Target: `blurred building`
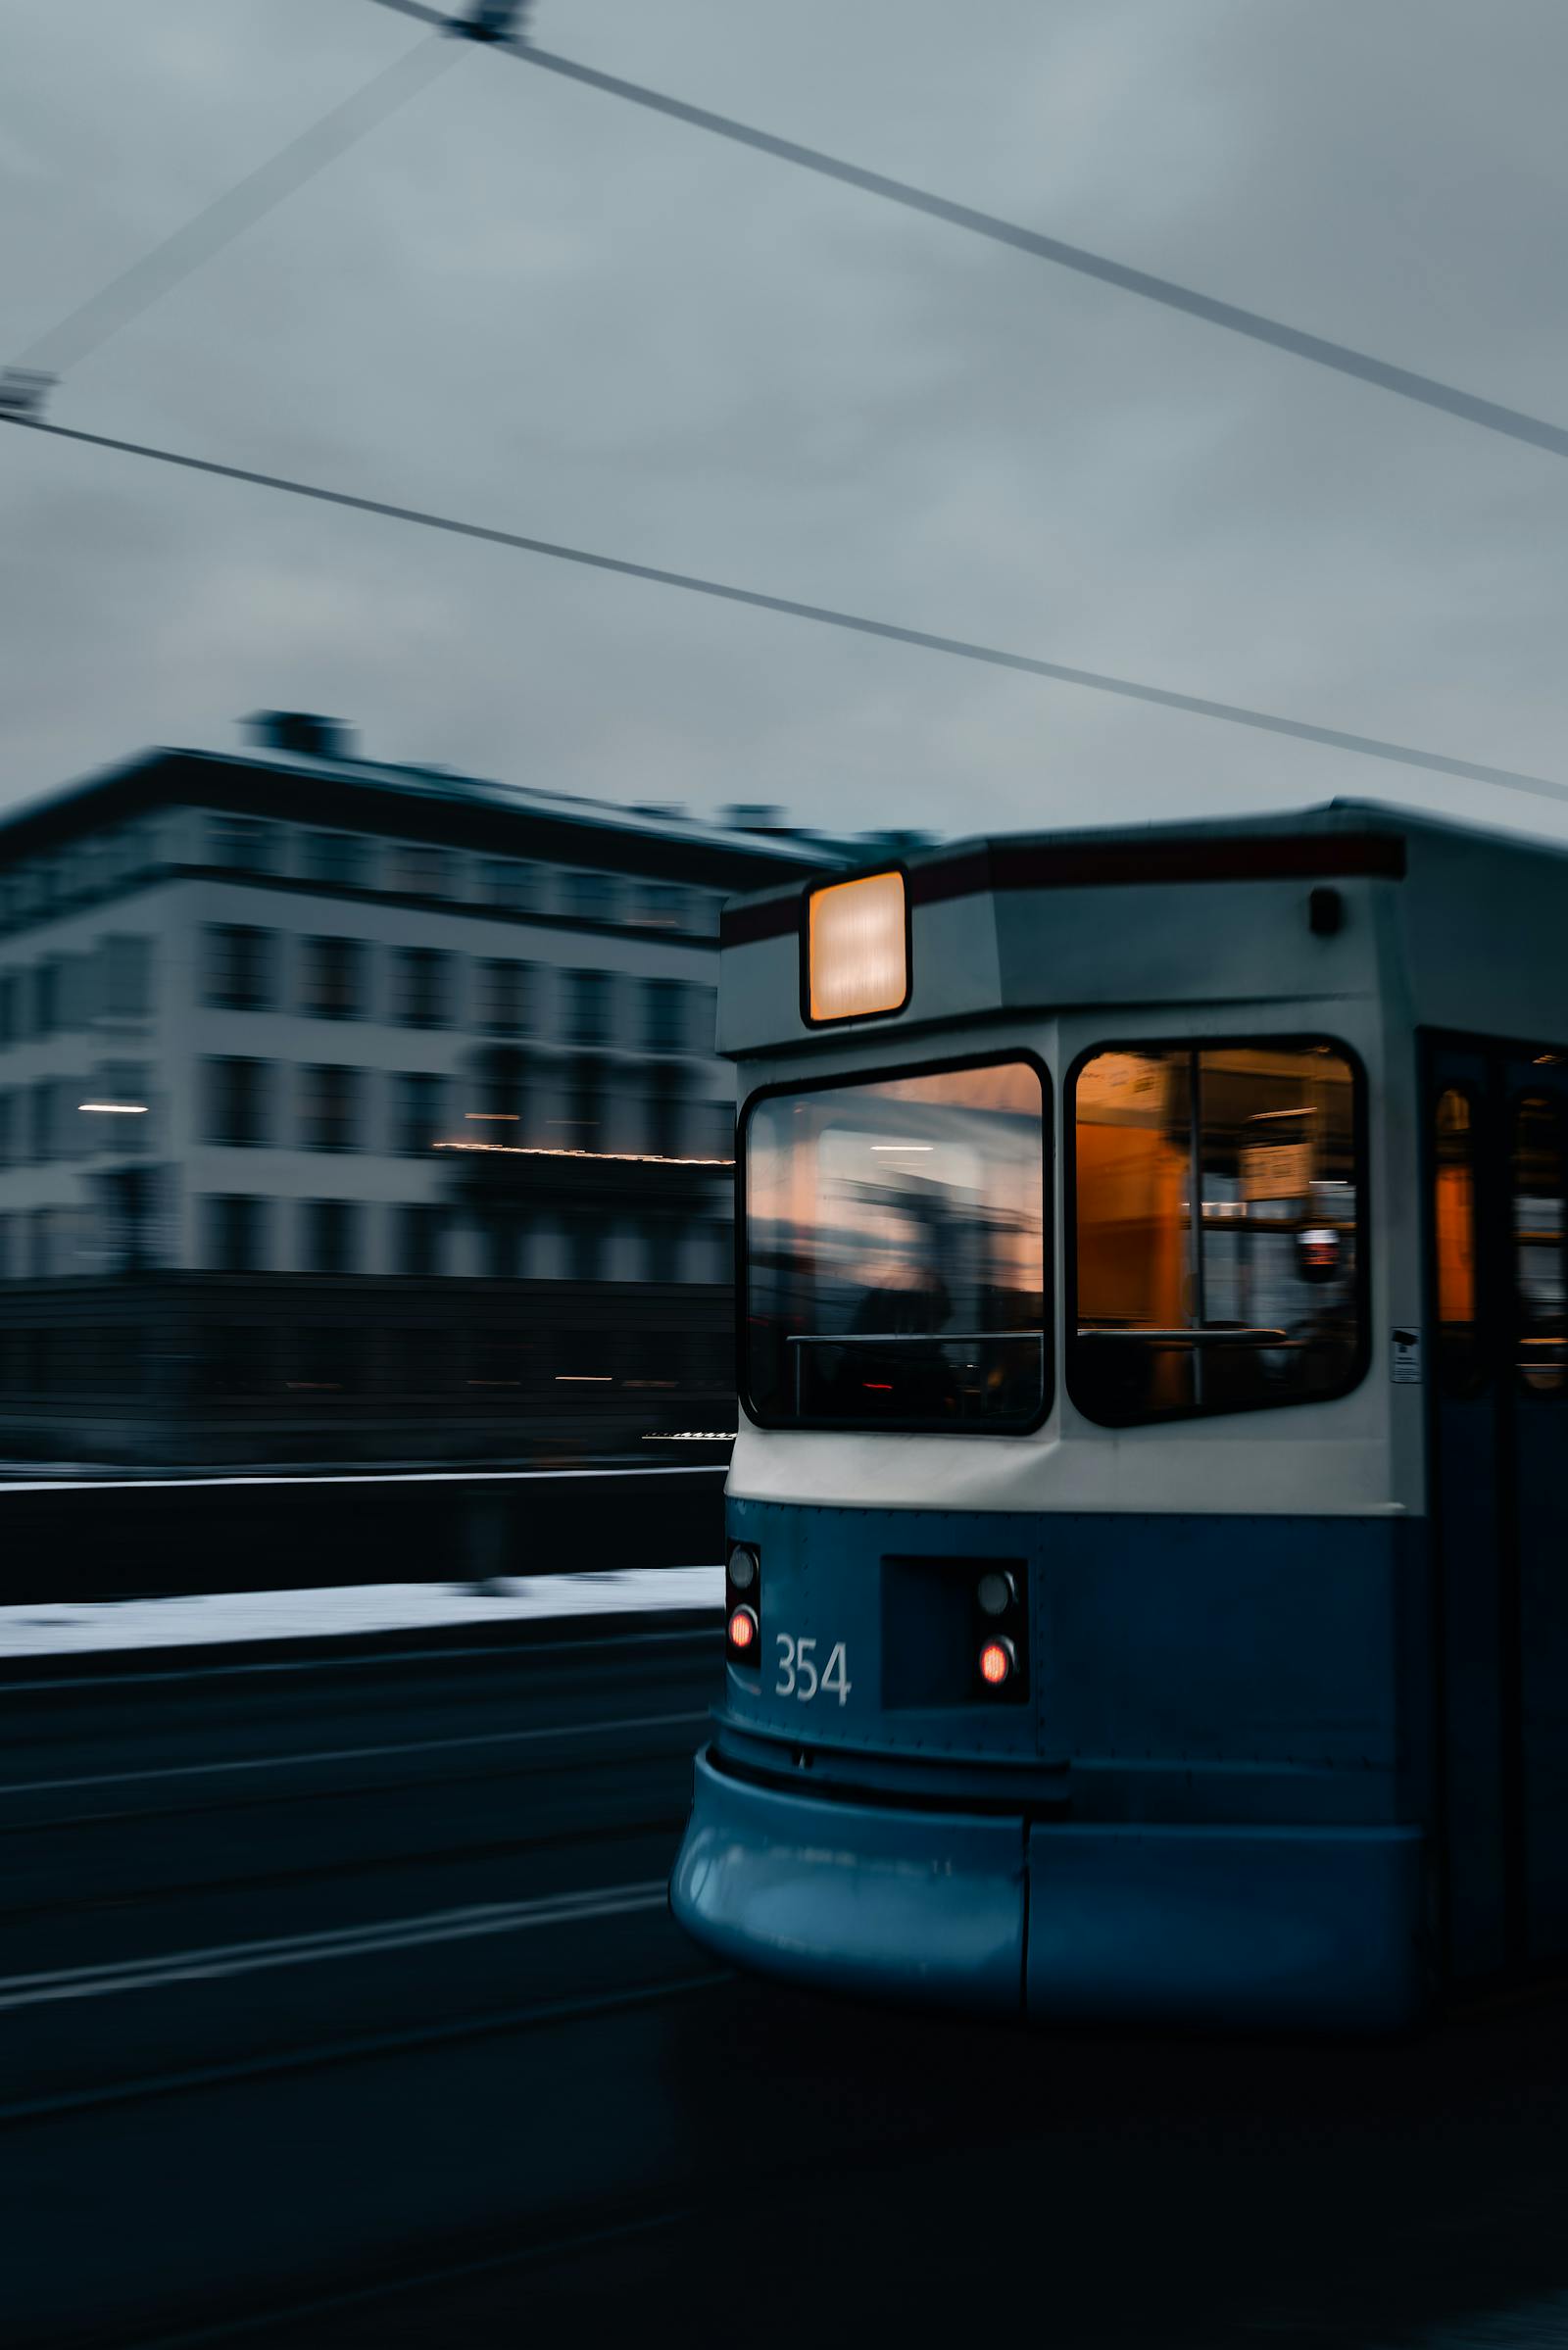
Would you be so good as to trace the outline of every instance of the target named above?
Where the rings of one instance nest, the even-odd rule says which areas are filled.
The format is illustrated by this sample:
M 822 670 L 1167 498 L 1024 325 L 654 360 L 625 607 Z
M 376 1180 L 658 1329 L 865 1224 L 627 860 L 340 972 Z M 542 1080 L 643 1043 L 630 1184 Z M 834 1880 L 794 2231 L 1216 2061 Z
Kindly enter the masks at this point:
M 731 1428 L 731 1074 L 712 1052 L 718 910 L 725 896 L 830 866 L 838 852 L 777 829 L 774 811 L 735 808 L 725 825 L 363 759 L 332 720 L 266 712 L 240 755 L 156 751 L 0 821 L 0 1456 L 150 1462 L 491 1458 L 625 1450 L 665 1430 Z

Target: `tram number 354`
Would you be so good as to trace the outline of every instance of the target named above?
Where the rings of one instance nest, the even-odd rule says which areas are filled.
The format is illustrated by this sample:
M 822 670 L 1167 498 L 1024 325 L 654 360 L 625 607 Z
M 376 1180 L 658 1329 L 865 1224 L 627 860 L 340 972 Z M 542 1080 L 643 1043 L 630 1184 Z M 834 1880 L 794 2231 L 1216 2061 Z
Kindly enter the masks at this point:
M 814 1657 L 819 1643 L 814 1637 L 794 1638 L 782 1634 L 776 1635 L 778 1652 L 774 1694 L 808 1702 L 822 1694 L 835 1695 L 841 1707 L 846 1701 L 852 1687 L 848 1674 L 846 1647 L 843 1641 L 833 1643 L 820 1670 Z

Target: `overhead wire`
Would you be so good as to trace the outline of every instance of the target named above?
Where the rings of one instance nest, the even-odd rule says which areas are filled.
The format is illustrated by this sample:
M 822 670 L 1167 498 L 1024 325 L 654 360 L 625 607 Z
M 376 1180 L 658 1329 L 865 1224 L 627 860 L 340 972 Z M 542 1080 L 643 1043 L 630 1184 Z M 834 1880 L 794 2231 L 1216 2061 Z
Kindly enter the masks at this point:
M 461 54 L 457 44 L 435 36 L 416 44 L 56 323 L 14 360 L 17 370 L 57 377 L 108 340 L 323 170 L 423 89 Z
M 514 36 L 489 44 L 521 62 L 936 220 L 1372 386 L 1560 457 L 1568 457 L 1568 428 L 1323 336 L 966 205 L 548 50 L 528 37 Z M 376 4 L 434 26 L 462 29 L 462 23 L 419 0 L 376 0 Z
M 26 417 L 12 417 L 15 429 L 97 448 L 571 564 L 995 667 L 1029 674 L 1093 692 L 1553 801 L 1568 801 L 1568 783 L 1082 667 L 546 539 L 182 452 Z

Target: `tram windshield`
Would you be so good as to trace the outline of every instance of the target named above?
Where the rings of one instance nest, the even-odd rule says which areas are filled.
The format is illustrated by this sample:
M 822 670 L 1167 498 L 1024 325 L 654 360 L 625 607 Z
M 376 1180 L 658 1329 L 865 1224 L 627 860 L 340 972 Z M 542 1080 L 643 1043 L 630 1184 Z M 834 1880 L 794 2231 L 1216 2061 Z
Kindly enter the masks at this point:
M 766 1096 L 753 1106 L 744 1134 L 745 1240 L 745 1389 L 750 1408 L 763 1422 L 1002 1430 L 1033 1426 L 1047 1408 L 1050 1369 L 1045 1315 L 1045 1099 L 1042 1077 L 1033 1062 L 1012 1061 Z

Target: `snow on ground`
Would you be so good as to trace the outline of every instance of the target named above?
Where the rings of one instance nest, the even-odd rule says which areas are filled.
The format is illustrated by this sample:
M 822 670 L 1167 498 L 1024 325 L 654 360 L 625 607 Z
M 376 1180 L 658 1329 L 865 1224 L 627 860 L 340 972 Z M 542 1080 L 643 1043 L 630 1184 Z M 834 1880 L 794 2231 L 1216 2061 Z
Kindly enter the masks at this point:
M 495 1580 L 481 1589 L 471 1584 L 399 1584 L 194 1596 L 0 1607 L 0 1656 L 353 1635 L 596 1614 L 698 1608 L 721 1613 L 724 1601 L 724 1569 L 715 1565 Z

